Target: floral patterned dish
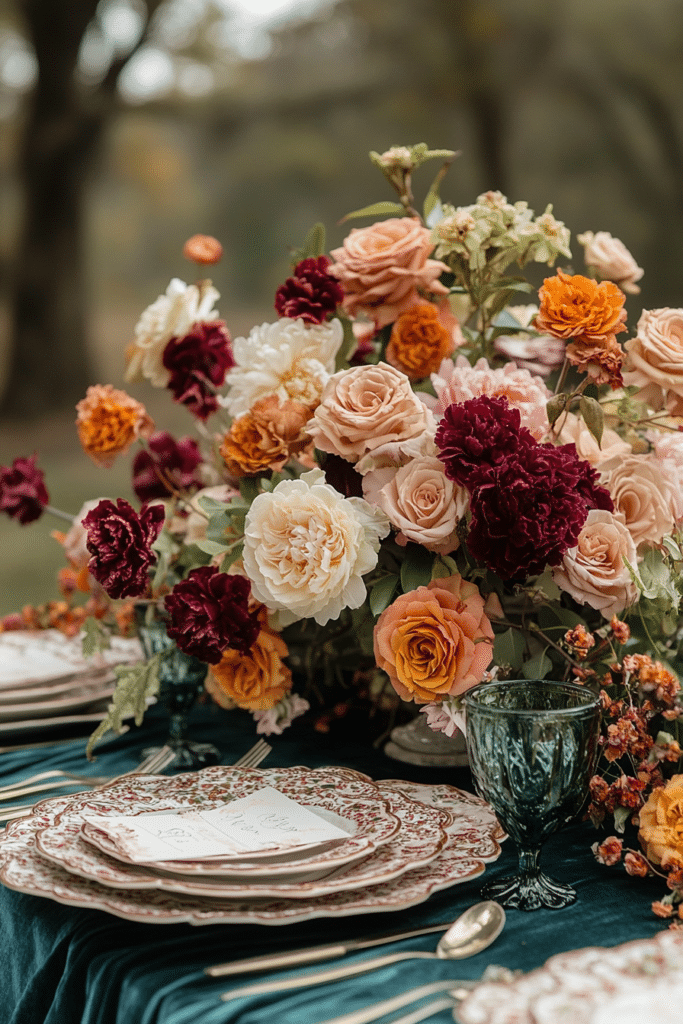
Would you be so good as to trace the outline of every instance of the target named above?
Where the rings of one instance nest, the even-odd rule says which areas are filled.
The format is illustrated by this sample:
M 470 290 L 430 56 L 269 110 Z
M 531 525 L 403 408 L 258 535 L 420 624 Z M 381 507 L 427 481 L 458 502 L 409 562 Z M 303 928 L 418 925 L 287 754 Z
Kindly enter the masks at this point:
M 81 638 L 70 639 L 57 629 L 41 630 L 7 630 L 0 635 L 0 689 L 36 686 L 42 686 L 50 682 L 59 682 L 84 673 L 89 674 L 94 670 L 120 663 L 141 661 L 142 651 L 138 640 L 112 636 L 112 647 L 92 659 L 83 658 Z

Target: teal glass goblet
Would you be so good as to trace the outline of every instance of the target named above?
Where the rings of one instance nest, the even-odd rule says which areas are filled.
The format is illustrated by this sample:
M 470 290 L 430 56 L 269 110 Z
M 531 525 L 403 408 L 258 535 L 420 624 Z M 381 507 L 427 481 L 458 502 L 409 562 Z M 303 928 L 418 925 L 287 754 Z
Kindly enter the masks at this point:
M 485 885 L 481 894 L 506 906 L 524 910 L 565 907 L 577 899 L 573 888 L 542 873 L 539 864 L 541 847 L 549 836 L 573 819 L 582 807 L 597 760 L 600 719 L 599 696 L 582 686 L 545 680 L 526 680 L 483 683 L 468 691 L 464 699 L 467 722 L 467 740 L 471 768 L 477 791 L 494 809 L 500 822 L 517 846 L 519 859 L 518 874 Z

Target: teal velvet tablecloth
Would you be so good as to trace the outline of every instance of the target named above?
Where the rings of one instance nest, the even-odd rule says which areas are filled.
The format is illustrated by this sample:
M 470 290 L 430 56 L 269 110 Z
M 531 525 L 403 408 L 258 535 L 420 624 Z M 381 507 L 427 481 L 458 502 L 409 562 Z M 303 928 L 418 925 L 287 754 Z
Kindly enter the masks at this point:
M 502 856 L 483 876 L 432 896 L 426 903 L 405 911 L 314 921 L 280 927 L 249 925 L 197 927 L 147 925 L 123 921 L 100 911 L 69 907 L 0 887 L 0 1022 L 6 1024 L 241 1024 L 315 1024 L 408 988 L 441 979 L 478 978 L 489 962 L 526 971 L 541 965 L 551 954 L 589 945 L 611 945 L 653 935 L 666 924 L 651 915 L 650 902 L 663 894 L 660 883 L 627 877 L 622 869 L 598 866 L 589 849 L 596 836 L 591 827 L 580 822 L 553 838 L 544 849 L 544 867 L 558 878 L 573 883 L 579 900 L 562 911 L 508 912 L 506 929 L 494 945 L 474 958 L 458 962 L 415 960 L 388 967 L 370 975 L 290 993 L 221 1002 L 219 994 L 249 982 L 250 978 L 211 979 L 202 972 L 206 966 L 263 952 L 450 921 L 478 899 L 482 879 L 510 872 L 517 860 L 511 843 L 504 844 Z M 337 764 L 354 767 L 377 778 L 398 777 L 423 782 L 445 782 L 472 791 L 468 769 L 419 768 L 391 761 L 351 731 L 330 737 L 316 733 L 303 718 L 281 737 L 272 737 L 273 751 L 264 766 Z M 145 745 L 164 739 L 164 715 L 154 708 L 143 726 L 101 745 L 97 762 L 89 768 L 84 755 L 84 741 L 0 754 L 0 783 L 12 782 L 45 767 L 113 774 L 134 768 Z M 255 742 L 250 719 L 241 713 L 200 706 L 193 715 L 193 732 L 218 744 L 229 764 Z M 438 936 L 429 936 L 383 947 L 381 952 L 402 949 L 434 950 Z M 449 1010 L 434 1015 L 435 1024 L 453 1022 Z M 377 949 L 347 956 L 349 962 L 377 954 Z

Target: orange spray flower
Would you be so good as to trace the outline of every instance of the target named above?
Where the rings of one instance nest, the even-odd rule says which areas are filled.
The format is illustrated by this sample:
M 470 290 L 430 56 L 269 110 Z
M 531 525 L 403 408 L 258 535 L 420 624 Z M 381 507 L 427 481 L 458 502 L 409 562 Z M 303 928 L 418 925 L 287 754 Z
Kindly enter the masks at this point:
M 311 415 L 309 407 L 294 401 L 279 402 L 277 396 L 270 396 L 256 402 L 249 412 L 234 421 L 220 448 L 228 470 L 234 476 L 253 476 L 267 469 L 279 470 L 293 456 L 302 452 L 311 442 L 305 431 L 305 425 Z
M 456 346 L 452 335 L 441 322 L 437 308 L 432 303 L 421 303 L 406 310 L 394 323 L 386 353 L 387 361 L 396 368 L 402 371 L 412 380 L 418 380 L 437 372 L 443 359 L 451 354 Z
M 79 438 L 84 450 L 97 464 L 109 468 L 117 456 L 126 452 L 138 437 L 149 437 L 155 428 L 143 405 L 121 390 L 114 389 L 111 385 L 95 385 L 88 388 L 86 395 L 76 406 L 78 415 L 76 422 Z

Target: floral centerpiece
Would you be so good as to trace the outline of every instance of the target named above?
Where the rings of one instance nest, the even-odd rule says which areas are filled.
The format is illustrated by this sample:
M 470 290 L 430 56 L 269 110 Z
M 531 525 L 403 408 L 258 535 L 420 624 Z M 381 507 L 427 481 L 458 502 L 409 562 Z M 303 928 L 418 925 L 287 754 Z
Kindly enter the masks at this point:
M 618 831 L 637 815 L 650 866 L 674 871 L 675 894 L 683 883 L 683 854 L 668 855 L 660 818 L 681 826 L 678 664 L 683 468 L 683 309 L 647 310 L 628 325 L 625 298 L 638 293 L 642 271 L 621 242 L 602 230 L 578 236 L 585 272 L 575 271 L 569 231 L 549 207 L 540 215 L 494 191 L 458 208 L 439 199 L 441 180 L 456 154 L 419 145 L 370 154 L 395 196 L 348 215 L 369 220 L 326 255 L 324 228 L 316 224 L 274 299 L 277 318 L 233 339 L 217 310 L 219 293 L 209 279 L 187 284 L 177 278 L 141 316 L 126 354 L 126 379 L 164 389 L 193 416 L 196 436 L 177 439 L 153 425 L 142 404 L 114 386 L 93 385 L 78 406 L 77 430 L 85 452 L 105 468 L 135 445 L 133 483 L 140 509 L 121 499 L 88 503 L 62 538 L 70 568 L 61 575 L 65 592 L 89 589 L 86 605 L 55 602 L 40 615 L 69 629 L 87 623 L 86 640 L 92 648 L 111 625 L 128 628 L 134 602 L 163 615 L 177 648 L 208 663 L 207 690 L 220 705 L 252 711 L 259 731 L 278 732 L 337 681 L 379 706 L 389 695 L 420 708 L 433 730 L 455 733 L 463 693 L 486 677 L 572 679 L 601 690 L 605 716 L 602 771 L 594 780 L 590 813 L 597 825 L 613 814 Z M 0 509 L 26 524 L 50 506 L 36 458 L 22 457 L 0 471 Z M 130 675 L 103 728 L 120 726 L 122 707 L 155 692 L 155 673 L 144 665 Z M 198 235 L 185 246 L 185 255 L 201 266 L 219 262 L 220 244 Z M 441 165 L 419 211 L 413 193 L 413 173 L 434 159 Z M 557 265 L 530 301 L 536 264 Z M 4 624 L 36 623 L 35 612 Z M 614 860 L 614 842 L 597 855 Z

